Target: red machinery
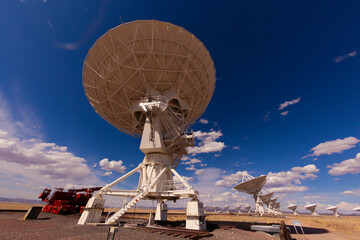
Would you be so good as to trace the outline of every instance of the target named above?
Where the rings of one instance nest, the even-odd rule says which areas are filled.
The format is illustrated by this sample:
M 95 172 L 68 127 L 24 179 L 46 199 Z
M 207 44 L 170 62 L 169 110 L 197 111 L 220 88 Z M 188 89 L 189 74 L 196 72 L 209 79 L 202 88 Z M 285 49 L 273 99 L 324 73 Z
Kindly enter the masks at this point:
M 63 188 L 56 188 L 53 190 L 49 188 L 45 188 L 39 197 L 43 201 L 49 203 L 41 211 L 54 213 L 59 214 L 69 214 L 82 212 L 82 210 L 86 205 L 88 201 L 92 196 L 92 192 L 97 191 L 101 189 L 101 187 L 97 187 L 93 188 L 71 189 L 67 191 L 63 191 Z M 51 194 L 52 190 L 54 192 Z

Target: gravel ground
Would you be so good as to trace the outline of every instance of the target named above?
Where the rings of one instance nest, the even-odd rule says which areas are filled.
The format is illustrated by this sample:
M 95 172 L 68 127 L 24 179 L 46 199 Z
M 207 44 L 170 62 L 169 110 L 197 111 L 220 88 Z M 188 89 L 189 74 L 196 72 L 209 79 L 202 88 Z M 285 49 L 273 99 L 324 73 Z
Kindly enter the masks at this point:
M 0 239 L 35 239 L 39 240 L 46 239 L 71 239 L 75 240 L 102 239 L 106 239 L 109 227 L 103 226 L 98 226 L 84 225 L 86 226 L 77 225 L 78 216 L 71 215 L 67 216 L 53 214 L 42 212 L 37 220 L 26 220 L 28 221 L 18 220 L 26 214 L 23 212 L 0 212 Z M 233 239 L 252 240 L 277 239 L 263 233 L 246 231 L 234 228 L 226 229 L 217 229 L 212 232 L 214 234 L 212 237 L 203 239 Z M 148 240 L 177 239 L 177 240 L 182 239 L 179 237 L 174 237 L 163 234 L 153 233 L 142 231 L 131 230 L 126 228 L 120 227 L 115 239 L 144 239 Z

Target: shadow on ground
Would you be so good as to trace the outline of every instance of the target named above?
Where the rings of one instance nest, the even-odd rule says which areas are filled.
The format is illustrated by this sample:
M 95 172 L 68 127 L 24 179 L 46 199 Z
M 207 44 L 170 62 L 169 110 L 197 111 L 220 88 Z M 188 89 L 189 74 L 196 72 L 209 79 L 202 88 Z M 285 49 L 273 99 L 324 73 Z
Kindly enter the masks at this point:
M 321 228 L 306 227 L 302 227 L 303 230 L 305 234 L 320 234 L 329 233 L 329 231 L 325 229 Z M 295 228 L 294 230 L 294 226 L 289 225 L 286 227 L 289 227 L 291 231 L 292 234 L 296 233 Z M 301 229 L 299 228 L 301 227 L 297 227 L 297 231 L 298 233 L 302 233 Z
M 208 231 L 212 232 L 216 229 L 220 229 L 235 228 L 247 231 L 252 231 L 251 229 L 251 225 L 280 225 L 277 223 L 270 223 L 248 222 L 240 222 L 220 221 L 207 221 L 207 227 Z M 159 225 L 170 227 L 185 227 L 185 221 L 157 221 L 155 222 Z M 303 227 L 304 233 L 307 234 L 321 234 L 328 233 L 329 231 L 325 229 L 321 228 L 305 227 Z M 296 233 L 294 226 L 288 225 L 287 226 L 291 231 L 292 234 Z M 299 227 L 297 229 L 298 232 L 301 231 Z

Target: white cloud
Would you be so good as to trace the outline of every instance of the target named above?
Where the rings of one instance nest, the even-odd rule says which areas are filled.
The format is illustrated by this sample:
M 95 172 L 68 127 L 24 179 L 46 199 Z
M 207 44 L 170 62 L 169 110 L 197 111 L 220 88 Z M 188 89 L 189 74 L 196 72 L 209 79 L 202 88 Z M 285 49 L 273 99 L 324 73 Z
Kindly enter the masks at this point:
M 195 180 L 192 184 L 194 188 L 194 189 L 198 190 L 201 195 L 200 201 L 204 202 L 205 207 L 206 206 L 214 206 L 215 202 L 214 203 L 214 198 L 219 195 L 225 191 L 225 187 L 220 187 L 214 186 L 214 184 L 220 177 L 222 173 L 222 170 L 218 168 L 204 168 L 201 174 L 196 176 Z
M 269 121 L 270 111 L 267 111 L 266 115 L 264 117 L 264 121 L 267 122 Z
M 65 189 L 74 189 L 89 188 L 93 188 L 98 187 L 100 186 L 90 185 L 86 185 L 70 184 L 66 184 L 64 188 Z
M 284 103 L 280 104 L 278 109 L 281 110 L 282 110 L 287 107 L 291 105 L 299 103 L 301 99 L 301 97 L 298 98 L 290 101 L 285 101 Z
M 304 173 L 318 173 L 319 171 L 314 164 L 310 164 L 308 165 L 307 165 L 303 167 L 295 167 L 291 168 L 291 171 L 295 172 Z
M 288 193 L 303 192 L 308 190 L 308 187 L 304 186 L 287 186 L 282 187 L 273 187 L 268 189 L 269 192 L 284 193 Z
M 181 164 L 189 165 L 198 164 L 196 163 L 201 163 L 203 162 L 199 159 L 195 158 L 191 158 L 191 159 L 186 156 L 187 157 L 183 157 L 182 160 Z
M 119 160 L 120 161 L 109 161 L 106 157 L 99 162 L 99 166 L 101 166 L 101 169 L 109 171 L 116 171 L 122 173 L 124 173 L 126 169 L 126 166 L 123 165 L 123 161 Z M 106 174 L 108 175 L 112 174 L 110 173 L 111 174 Z
M 351 173 L 352 174 L 356 174 L 360 173 L 360 153 L 358 153 L 355 158 L 346 160 L 339 163 L 335 163 L 332 165 L 328 165 L 327 167 L 331 169 L 327 172 L 331 175 L 335 176 L 347 174 Z
M 185 181 L 189 183 L 193 181 L 194 179 L 194 177 L 181 176 Z
M 190 165 L 191 166 L 184 168 L 187 170 L 194 171 L 198 170 L 193 166 L 195 165 Z
M 286 111 L 279 113 L 283 116 L 285 116 L 289 114 L 289 111 Z
M 289 171 L 283 171 L 275 173 L 271 172 L 268 173 L 267 182 L 265 186 L 270 189 L 267 191 L 273 191 L 279 193 L 285 193 L 302 192 L 308 190 L 307 186 L 301 186 L 302 183 L 301 180 L 315 179 L 318 176 L 314 175 L 320 171 L 318 170 L 314 164 L 310 164 L 303 167 L 294 167 Z
M 205 153 L 216 152 L 220 152 L 225 148 L 225 144 L 222 142 L 215 141 L 223 135 L 220 130 L 218 131 L 214 131 L 206 132 L 198 131 L 194 132 L 194 137 L 199 140 L 198 146 L 192 147 L 187 148 L 189 154 L 196 155 L 196 154 Z
M 225 187 L 233 186 L 239 183 L 242 179 L 244 174 L 247 174 L 247 171 L 239 171 L 235 173 L 227 176 L 225 175 L 222 176 L 223 179 L 216 182 L 215 185 L 216 186 L 227 186 Z
M 201 175 L 205 170 L 203 169 L 199 169 L 195 171 L 196 176 L 197 175 Z
M 353 57 L 354 57 L 358 54 L 356 50 L 353 51 L 347 54 L 340 56 L 339 56 L 332 60 L 335 62 L 339 63 L 346 59 L 346 58 Z
M 360 195 L 360 189 L 354 189 L 356 190 L 351 190 L 343 191 L 342 193 L 345 195 Z
M 253 162 L 249 161 L 248 162 L 241 164 L 245 166 L 247 165 L 250 165 L 255 164 Z
M 201 118 L 199 121 L 199 123 L 203 124 L 207 124 L 210 122 L 208 120 Z
M 240 147 L 239 146 L 235 146 L 231 148 L 234 150 L 240 150 Z
M 78 157 L 67 151 L 67 148 L 59 146 L 54 143 L 47 143 L 37 139 L 22 139 L 12 136 L 1 131 L 0 146 L 0 177 L 0 192 L 5 193 L 10 197 L 21 197 L 35 199 L 34 192 L 40 192 L 42 188 L 48 187 L 52 185 L 59 187 L 66 185 L 92 184 L 103 185 L 89 169 L 84 158 Z
M 355 204 L 346 202 L 345 201 L 341 201 L 341 202 L 337 204 L 339 211 L 340 209 L 342 210 L 346 210 L 352 213 L 353 212 L 353 208 L 355 208 Z
M 316 196 L 304 196 L 304 199 L 329 199 L 329 197 L 327 196 L 318 196 L 314 195 Z
M 112 174 L 112 171 L 108 171 L 104 173 L 103 176 L 108 176 Z
M 330 155 L 334 153 L 341 153 L 344 151 L 355 147 L 357 143 L 359 143 L 360 141 L 354 137 L 347 137 L 343 139 L 338 139 L 321 143 L 311 149 L 313 153 L 307 155 L 301 158 L 305 158 L 311 156 L 318 156 L 323 155 L 325 154 Z
M 28 140 L 26 139 L 22 140 L 15 137 L 8 136 L 0 138 L 0 160 L 7 162 L 18 163 L 23 167 L 34 171 L 40 174 L 47 175 L 57 179 L 71 179 L 75 181 L 81 180 L 85 178 L 90 174 L 90 170 L 86 164 L 86 160 L 80 157 L 76 157 L 72 153 L 68 152 L 66 147 L 61 147 L 53 143 L 48 143 L 33 139 Z M 1 135 L 5 135 L 3 130 Z
M 36 117 L 37 115 L 20 98 L 15 101 L 7 102 L 0 91 L 0 192 L 9 197 L 22 197 L 35 199 L 34 192 L 42 191 L 41 189 L 53 185 L 59 187 L 63 187 L 68 184 L 75 184 L 79 185 L 84 184 L 91 184 L 102 185 L 101 181 L 91 172 L 84 158 L 76 156 L 68 150 L 67 146 L 60 146 L 55 143 L 46 142 L 42 140 L 41 125 Z
M 244 202 L 248 202 L 253 200 L 247 196 L 242 195 L 241 196 L 239 192 L 234 192 L 229 191 L 222 193 L 213 199 L 215 200 L 214 201 L 219 203 L 223 206 L 228 205 L 232 205 L 233 207 L 237 204 L 235 203 Z

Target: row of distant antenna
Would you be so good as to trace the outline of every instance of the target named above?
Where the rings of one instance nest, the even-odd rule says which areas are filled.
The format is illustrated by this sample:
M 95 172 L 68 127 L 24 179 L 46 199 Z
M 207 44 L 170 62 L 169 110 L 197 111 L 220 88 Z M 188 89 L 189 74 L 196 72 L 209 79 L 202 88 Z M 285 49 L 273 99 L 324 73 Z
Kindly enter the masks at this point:
M 254 211 L 255 215 L 261 216 L 265 213 L 269 215 L 281 215 L 280 206 L 280 202 L 277 201 L 277 198 L 273 198 L 274 192 L 267 192 L 261 189 L 266 184 L 267 176 L 263 175 L 256 177 L 251 176 L 248 172 L 244 171 L 241 182 L 234 187 L 237 191 L 246 193 L 251 195 L 255 202 L 255 209 Z M 310 211 L 312 216 L 320 216 L 316 210 L 317 204 L 313 204 L 308 202 L 305 207 L 306 210 Z M 297 204 L 289 204 L 288 209 L 293 211 L 293 215 L 300 215 L 297 211 Z M 338 206 L 331 206 L 326 209 L 332 211 L 336 217 L 340 216 L 338 215 Z M 360 212 L 360 207 L 357 206 L 352 210 Z M 248 213 L 250 213 L 250 209 L 247 205 Z M 239 214 L 241 208 L 239 206 Z
M 305 209 L 310 211 L 312 216 L 319 216 L 318 212 L 316 210 L 317 204 L 312 204 L 308 202 L 306 203 Z M 289 206 L 287 206 L 288 209 L 293 211 L 293 214 L 297 216 L 299 214 L 297 210 L 298 207 L 297 204 L 295 204 L 289 203 Z M 340 216 L 338 213 L 338 206 L 331 206 L 326 209 L 333 212 L 335 217 L 339 217 Z M 360 207 L 358 206 L 357 206 L 352 210 L 360 212 Z

